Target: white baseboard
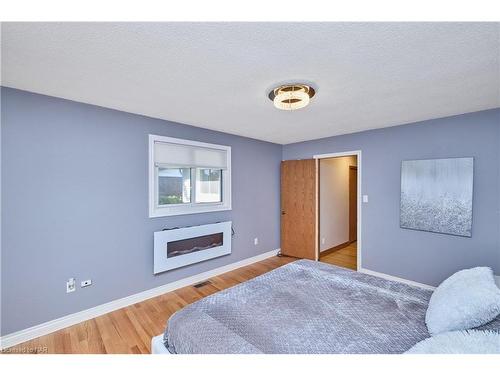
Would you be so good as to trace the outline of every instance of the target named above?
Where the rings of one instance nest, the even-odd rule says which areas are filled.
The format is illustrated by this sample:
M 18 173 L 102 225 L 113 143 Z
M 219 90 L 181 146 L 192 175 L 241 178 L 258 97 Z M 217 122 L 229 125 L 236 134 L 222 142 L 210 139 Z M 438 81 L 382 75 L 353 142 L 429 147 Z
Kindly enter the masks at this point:
M 203 281 L 210 278 L 256 262 L 278 255 L 279 249 L 277 249 L 208 271 L 172 282 L 167 284 L 116 300 L 85 310 L 59 318 L 19 331 L 0 337 L 0 349 L 4 349 L 38 337 L 52 333 L 56 331 L 82 322 L 119 309 L 157 296 L 171 291 Z
M 409 285 L 414 286 L 420 287 L 429 290 L 433 290 L 436 288 L 433 286 L 401 278 L 383 273 L 378 272 L 363 268 L 361 268 L 357 270 L 359 272 L 382 278 L 393 281 L 404 283 Z
M 378 272 L 367 269 L 361 268 L 357 271 L 367 274 L 375 276 L 389 280 L 401 282 L 410 285 L 419 287 L 430 290 L 434 290 L 437 288 L 436 287 L 425 284 L 419 283 L 414 281 L 401 278 L 383 273 Z M 500 288 L 500 275 L 494 275 L 495 282 L 498 287 Z

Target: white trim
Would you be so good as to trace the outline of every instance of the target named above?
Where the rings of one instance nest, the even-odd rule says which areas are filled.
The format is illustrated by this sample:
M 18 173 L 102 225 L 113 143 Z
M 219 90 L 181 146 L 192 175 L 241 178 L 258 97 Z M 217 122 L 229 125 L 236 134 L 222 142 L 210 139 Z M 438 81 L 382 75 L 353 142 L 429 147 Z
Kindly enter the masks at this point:
M 350 151 L 334 153 L 330 153 L 313 155 L 313 158 L 316 159 L 320 159 L 337 157 L 350 156 L 361 154 L 361 150 L 353 150 L 355 151 Z
M 149 134 L 149 156 L 148 161 L 149 201 L 149 218 L 161 217 L 200 213 L 232 210 L 231 189 L 231 146 L 220 145 L 201 142 L 184 139 Z M 227 168 L 222 171 L 222 202 L 212 203 L 196 203 L 173 205 L 169 207 L 157 207 L 156 202 L 156 168 L 154 158 L 154 142 L 162 142 L 188 145 L 192 146 L 222 150 L 226 151 L 227 164 Z M 191 188 L 193 193 L 195 181 L 191 181 Z M 190 195 L 194 200 L 194 193 Z
M 125 307 L 163 294 L 180 288 L 194 284 L 233 270 L 277 255 L 280 249 L 276 249 L 268 252 L 239 261 L 179 280 L 129 296 L 119 299 L 85 310 L 59 318 L 19 331 L 0 337 L 0 350 L 10 347 L 35 338 L 45 335 L 99 316 Z
M 171 354 L 164 344 L 163 335 L 162 333 L 161 335 L 155 336 L 151 339 L 151 354 L 157 355 L 155 354 L 165 354 L 169 355 Z
M 402 278 L 401 278 L 383 273 L 362 268 L 358 268 L 358 272 L 382 278 L 388 280 L 395 281 L 418 287 L 429 290 L 434 290 L 437 288 L 436 287 L 429 285 Z
M 357 244 L 357 269 L 358 271 L 362 269 L 362 196 L 361 192 L 362 176 L 362 150 L 355 150 L 353 151 L 348 151 L 344 152 L 332 153 L 313 155 L 313 159 L 321 159 L 337 157 L 350 156 L 357 156 L 357 169 L 358 173 L 357 180 Z M 318 226 L 319 220 L 318 221 L 319 210 L 319 206 L 316 214 L 317 218 L 316 222 L 317 222 L 316 226 Z M 319 260 L 319 246 L 317 246 L 317 253 L 316 255 Z M 317 195 L 320 193 L 318 191 Z M 318 241 L 318 238 L 315 240 Z
M 320 256 L 320 243 L 319 238 L 320 234 L 319 221 L 319 214 L 320 216 L 319 207 L 319 197 L 320 193 L 319 178 L 319 159 L 315 159 L 315 204 L 316 208 L 315 223 L 315 260 L 319 262 Z
M 421 283 L 406 279 L 401 278 L 387 274 L 362 268 L 358 269 L 358 273 L 359 272 L 386 279 L 388 280 L 401 282 L 413 286 L 415 286 L 430 290 L 435 290 L 436 287 L 426 284 Z M 494 275 L 496 285 L 500 288 L 500 275 Z

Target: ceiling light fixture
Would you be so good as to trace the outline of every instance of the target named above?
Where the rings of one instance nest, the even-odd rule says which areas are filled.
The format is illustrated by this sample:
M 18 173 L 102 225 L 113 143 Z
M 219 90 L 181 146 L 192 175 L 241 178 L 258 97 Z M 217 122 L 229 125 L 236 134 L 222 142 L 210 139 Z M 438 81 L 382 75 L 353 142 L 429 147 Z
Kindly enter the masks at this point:
M 315 90 L 311 87 L 307 85 L 303 84 L 289 84 L 280 86 L 272 90 L 268 95 L 269 99 L 273 101 L 275 107 L 282 110 L 294 110 L 302 108 L 308 105 L 311 99 L 315 94 Z

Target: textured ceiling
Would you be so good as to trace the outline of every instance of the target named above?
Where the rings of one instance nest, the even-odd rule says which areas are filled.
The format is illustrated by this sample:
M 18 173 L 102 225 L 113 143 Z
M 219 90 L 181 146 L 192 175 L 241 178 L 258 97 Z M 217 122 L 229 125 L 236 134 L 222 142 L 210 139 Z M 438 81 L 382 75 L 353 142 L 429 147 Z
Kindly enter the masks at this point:
M 2 28 L 2 84 L 6 86 L 236 134 L 283 144 L 492 108 L 500 106 L 500 23 L 3 23 Z M 276 110 L 266 95 L 275 84 L 293 81 L 312 83 L 318 92 L 307 108 L 291 112 Z

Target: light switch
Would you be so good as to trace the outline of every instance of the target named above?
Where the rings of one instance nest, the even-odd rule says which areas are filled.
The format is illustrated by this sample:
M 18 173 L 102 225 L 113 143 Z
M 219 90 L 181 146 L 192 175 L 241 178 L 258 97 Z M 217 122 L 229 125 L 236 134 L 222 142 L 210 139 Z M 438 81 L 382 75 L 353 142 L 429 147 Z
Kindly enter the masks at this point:
M 362 198 L 363 203 L 368 203 L 368 195 L 363 195 Z

